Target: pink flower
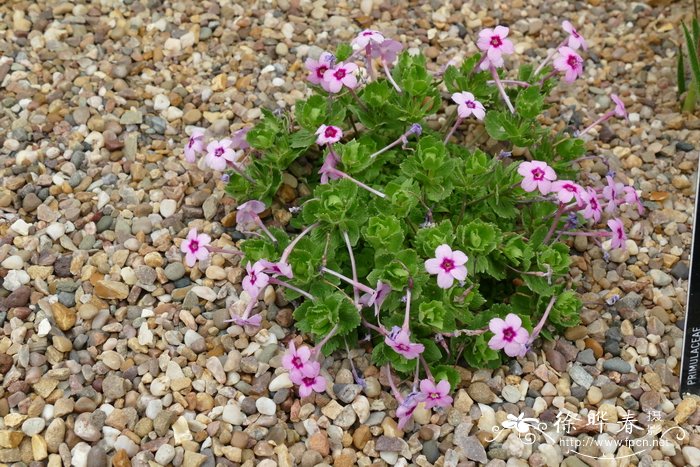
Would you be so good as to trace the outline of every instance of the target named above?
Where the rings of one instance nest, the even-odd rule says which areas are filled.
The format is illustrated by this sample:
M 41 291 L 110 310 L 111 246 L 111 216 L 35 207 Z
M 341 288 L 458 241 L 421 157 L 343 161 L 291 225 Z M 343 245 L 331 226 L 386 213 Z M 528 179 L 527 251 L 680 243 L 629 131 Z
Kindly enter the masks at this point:
M 215 170 L 224 170 L 226 167 L 228 162 L 234 162 L 236 159 L 236 152 L 231 148 L 232 142 L 229 138 L 223 139 L 224 140 L 210 142 L 207 146 L 207 153 L 205 160 L 209 167 Z
M 624 227 L 623 222 L 618 218 L 608 220 L 607 225 L 612 230 L 611 244 L 612 248 L 619 248 L 626 249 L 626 241 L 627 237 L 624 231 Z
M 324 160 L 324 162 L 318 172 L 321 176 L 320 183 L 323 184 L 327 184 L 329 180 L 336 180 L 342 177 L 336 171 L 337 165 L 340 161 L 338 157 L 333 151 L 329 152 Z
M 628 116 L 624 103 L 621 99 L 620 97 L 615 94 L 611 94 L 611 98 L 616 105 L 615 106 L 614 111 L 615 115 L 621 118 L 627 118 Z
M 289 371 L 291 377 L 294 372 L 300 373 L 303 368 L 308 364 L 311 357 L 311 350 L 306 346 L 301 347 L 297 350 L 295 346 L 294 341 L 290 341 L 289 348 L 282 358 L 282 366 Z
M 352 47 L 356 50 L 363 49 L 372 43 L 377 44 L 382 44 L 385 40 L 384 36 L 380 32 L 373 30 L 366 29 L 359 33 L 351 42 Z
M 326 388 L 326 381 L 324 377 L 320 375 L 320 364 L 317 362 L 311 362 L 306 365 L 298 372 L 290 373 L 290 378 L 293 383 L 299 385 L 299 395 L 303 398 L 310 396 L 314 392 L 322 393 Z
M 378 281 L 376 288 L 372 293 L 367 293 L 362 296 L 359 301 L 363 306 L 369 307 L 374 305 L 375 309 L 375 314 L 377 314 L 383 302 L 392 290 L 391 286 Z
M 307 78 L 307 80 L 313 84 L 322 84 L 324 79 L 324 73 L 332 67 L 332 62 L 334 58 L 332 54 L 328 52 L 323 52 L 317 61 L 309 57 L 305 63 L 306 69 L 310 72 Z
M 563 73 L 564 73 L 564 80 L 568 83 L 574 82 L 583 72 L 583 60 L 572 48 L 564 46 L 558 49 L 558 56 L 554 59 L 553 64 L 555 69 Z
M 195 163 L 197 153 L 204 151 L 204 138 L 205 130 L 201 128 L 194 128 L 189 138 L 184 150 L 185 160 L 190 163 Z
M 337 93 L 345 86 L 350 89 L 357 87 L 358 82 L 355 74 L 359 67 L 353 63 L 342 63 L 334 68 L 325 71 L 322 84 L 325 90 L 331 93 Z
M 279 275 L 285 276 L 290 279 L 293 278 L 293 272 L 291 267 L 288 263 L 284 262 L 273 262 L 263 259 L 258 261 L 264 268 L 264 272 Z
M 409 360 L 417 358 L 425 349 L 423 344 L 415 344 L 410 341 L 408 332 L 397 326 L 394 326 L 390 334 L 385 337 L 385 344 L 392 348 L 393 350 Z
M 489 28 L 483 30 L 479 33 L 479 37 L 477 41 L 477 47 L 485 53 L 485 58 L 480 67 L 483 71 L 487 69 L 492 65 L 496 68 L 503 66 L 503 54 L 508 55 L 514 53 L 514 47 L 511 41 L 507 37 L 509 33 L 509 28 L 502 26 L 497 26 L 493 29 Z
M 644 208 L 637 192 L 632 186 L 624 186 L 624 199 L 626 203 L 636 205 L 639 215 L 643 214 Z
M 489 323 L 489 328 L 495 335 L 487 342 L 490 348 L 496 350 L 504 349 L 506 355 L 511 357 L 522 356 L 526 353 L 529 336 L 527 330 L 522 327 L 522 321 L 518 315 L 511 313 L 506 316 L 505 320 L 498 318 L 492 318 Z
M 431 274 L 437 274 L 437 283 L 440 288 L 447 289 L 451 287 L 454 279 L 462 281 L 467 277 L 467 269 L 465 264 L 469 258 L 464 253 L 458 250 L 453 251 L 447 244 L 442 244 L 436 248 L 435 253 L 436 257 L 426 260 L 425 265 L 426 271 Z
M 585 204 L 585 207 L 583 211 L 583 216 L 587 219 L 592 219 L 596 223 L 600 221 L 602 214 L 602 208 L 598 199 L 595 189 L 589 187 L 582 195 L 582 198 Z
M 185 255 L 185 262 L 189 267 L 193 267 L 197 260 L 204 260 L 208 258 L 209 252 L 206 247 L 211 241 L 211 237 L 205 233 L 198 234 L 196 229 L 192 228 L 189 232 L 185 240 L 181 244 L 181 250 Z
M 449 397 L 450 385 L 447 380 L 442 380 L 436 385 L 431 379 L 425 379 L 420 382 L 420 389 L 424 397 L 425 406 L 426 410 L 435 407 L 446 407 L 452 404 L 453 399 L 450 395 Z
M 584 50 L 587 50 L 587 45 L 586 41 L 577 31 L 574 27 L 569 21 L 566 20 L 562 22 L 562 27 L 565 32 L 569 33 L 568 44 L 570 48 L 575 50 L 581 48 Z
M 242 326 L 260 327 L 262 320 L 262 316 L 260 312 L 258 314 L 245 318 L 238 316 L 236 316 L 229 320 L 225 320 L 225 322 L 233 322 L 238 325 L 244 327 Z
M 582 197 L 583 189 L 580 185 L 568 180 L 554 181 L 551 187 L 551 191 L 556 193 L 557 197 L 560 202 L 565 204 L 571 202 L 575 198 L 580 207 L 583 205 L 583 201 Z
M 603 188 L 603 195 L 608 201 L 605 211 L 609 213 L 613 213 L 617 206 L 617 198 L 621 195 L 624 190 L 624 185 L 619 182 L 615 182 L 613 178 L 609 174 L 606 178 L 608 185 Z
M 472 115 L 479 120 L 483 120 L 485 116 L 485 108 L 480 102 L 476 100 L 473 94 L 468 92 L 461 92 L 452 94 L 452 99 L 458 106 L 458 116 L 463 119 Z
M 532 161 L 530 162 L 522 162 L 518 168 L 518 173 L 524 177 L 521 183 L 521 187 L 527 192 L 531 192 L 537 189 L 544 195 L 548 194 L 551 190 L 552 182 L 557 179 L 557 176 L 553 169 L 546 163 L 541 161 Z
M 396 415 L 399 419 L 398 426 L 399 429 L 403 429 L 412 416 L 419 403 L 425 400 L 425 395 L 421 393 L 416 392 L 412 392 L 402 401 L 396 411 Z
M 315 134 L 318 135 L 316 142 L 319 145 L 327 145 L 335 143 L 339 141 L 343 137 L 343 132 L 341 128 L 335 126 L 322 124 L 317 130 Z
M 372 49 L 372 57 L 379 58 L 389 64 L 393 63 L 396 59 L 398 55 L 402 50 L 403 46 L 400 42 L 393 40 L 389 39 L 385 39 L 382 43 L 375 45 Z
M 259 214 L 266 210 L 265 205 L 261 201 L 255 200 L 251 200 L 238 206 L 236 216 L 237 227 L 239 230 L 246 231 L 252 230 L 259 223 Z
M 247 276 L 243 279 L 242 284 L 243 289 L 250 295 L 252 300 L 255 300 L 263 289 L 269 284 L 269 276 L 264 271 L 264 266 L 259 261 L 254 264 L 247 263 L 246 268 Z
M 250 147 L 247 141 L 246 136 L 248 132 L 253 128 L 251 127 L 245 127 L 234 132 L 234 133 L 231 139 L 231 143 L 232 148 L 242 150 L 248 149 Z

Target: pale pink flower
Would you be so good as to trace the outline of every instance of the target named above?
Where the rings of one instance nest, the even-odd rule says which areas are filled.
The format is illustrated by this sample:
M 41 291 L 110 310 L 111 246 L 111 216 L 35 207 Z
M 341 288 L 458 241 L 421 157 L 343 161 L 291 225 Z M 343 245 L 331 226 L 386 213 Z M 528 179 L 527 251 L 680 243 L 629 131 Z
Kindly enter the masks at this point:
M 318 172 L 321 176 L 320 183 L 323 184 L 327 184 L 329 180 L 336 180 L 342 177 L 337 173 L 336 168 L 340 161 L 338 157 L 334 152 L 330 151 L 324 160 L 324 162 Z
M 382 44 L 385 40 L 384 36 L 378 31 L 372 30 L 367 29 L 360 32 L 351 42 L 353 49 L 358 50 L 363 49 L 372 43 L 373 44 Z
M 398 55 L 402 50 L 403 46 L 400 42 L 393 40 L 389 39 L 385 39 L 382 43 L 374 45 L 372 48 L 372 57 L 379 58 L 389 64 L 393 63 L 396 59 Z
M 485 108 L 480 102 L 476 100 L 474 95 L 469 92 L 452 93 L 452 99 L 458 106 L 458 116 L 463 119 L 472 115 L 479 120 L 483 120 L 485 116 Z
M 293 272 L 291 267 L 288 263 L 284 262 L 273 262 L 263 259 L 258 261 L 263 267 L 265 272 L 267 273 L 285 276 L 290 279 L 293 278 Z
M 205 130 L 202 128 L 194 128 L 189 138 L 184 150 L 185 160 L 190 163 L 194 163 L 196 159 L 197 154 L 204 151 L 205 146 L 204 141 Z
M 335 67 L 326 71 L 325 71 L 322 84 L 325 90 L 331 93 L 338 93 L 342 88 L 344 86 L 350 89 L 356 89 L 358 82 L 355 74 L 359 67 L 353 63 L 341 63 Z
M 196 228 L 192 228 L 189 232 L 185 240 L 181 244 L 181 250 L 185 255 L 185 262 L 189 267 L 193 267 L 198 259 L 201 261 L 207 259 L 209 255 L 209 251 L 206 247 L 211 243 L 211 236 L 203 233 L 198 235 Z
M 232 145 L 231 143 L 232 148 L 240 150 L 244 150 L 250 147 L 248 142 L 246 138 L 247 134 L 253 127 L 245 127 L 234 132 L 234 133 L 231 139 Z
M 522 321 L 518 315 L 511 313 L 506 316 L 505 320 L 498 318 L 492 318 L 489 323 L 489 330 L 495 334 L 489 341 L 488 344 L 491 349 L 498 350 L 503 349 L 507 355 L 511 357 L 522 356 L 526 353 L 529 336 L 527 330 L 522 327 Z
M 420 390 L 424 397 L 425 408 L 428 409 L 435 407 L 446 407 L 452 404 L 453 398 L 449 396 L 450 388 L 450 383 L 446 380 L 442 380 L 437 384 L 433 381 L 429 379 L 425 379 L 420 382 Z
M 232 143 L 231 139 L 226 138 L 222 140 L 210 142 L 207 146 L 207 153 L 205 160 L 209 167 L 215 170 L 224 170 L 229 162 L 233 163 L 237 157 L 235 150 L 231 147 Z
M 237 228 L 241 231 L 251 231 L 259 222 L 259 214 L 266 210 L 265 205 L 263 202 L 256 200 L 251 200 L 238 206 L 236 216 Z
M 263 289 L 269 284 L 269 276 L 264 271 L 264 266 L 259 261 L 254 264 L 247 263 L 246 268 L 247 276 L 243 279 L 242 284 L 243 289 L 251 296 L 251 300 L 255 300 Z
M 602 214 L 602 208 L 598 199 L 597 193 L 595 189 L 588 187 L 582 196 L 585 205 L 582 215 L 587 219 L 592 219 L 596 223 L 600 221 Z
M 425 395 L 418 392 L 412 392 L 402 401 L 396 411 L 396 415 L 399 419 L 398 426 L 399 429 L 403 429 L 412 416 L 419 403 L 425 400 Z
M 584 190 L 580 185 L 568 180 L 560 180 L 552 183 L 550 191 L 555 193 L 560 203 L 568 203 L 575 199 L 578 205 L 582 206 L 583 202 L 582 195 Z
M 555 172 L 547 163 L 540 161 L 532 161 L 530 162 L 522 162 L 517 169 L 519 174 L 524 177 L 521 183 L 521 187 L 527 192 L 531 192 L 537 189 L 544 195 L 548 194 L 551 190 L 552 182 L 556 180 L 557 176 Z
M 564 73 L 564 80 L 568 83 L 574 82 L 577 78 L 583 74 L 583 59 L 574 50 L 565 46 L 558 49 L 558 54 L 553 63 L 555 69 L 563 73 Z
M 392 290 L 391 286 L 378 281 L 377 284 L 376 289 L 374 289 L 372 293 L 366 293 L 360 297 L 359 303 L 364 306 L 369 307 L 374 305 L 375 309 L 375 315 L 377 314 L 383 302 Z
M 411 342 L 407 331 L 398 326 L 394 326 L 390 334 L 385 337 L 385 344 L 392 348 L 393 350 L 409 360 L 415 359 L 423 352 L 425 348 L 423 344 L 416 344 Z
M 496 26 L 494 29 L 486 28 L 479 33 L 479 37 L 477 41 L 478 48 L 485 53 L 485 58 L 482 62 L 480 69 L 485 70 L 492 66 L 496 68 L 503 66 L 503 54 L 508 55 L 514 53 L 514 47 L 511 41 L 507 37 L 509 33 L 509 28 L 502 26 Z
M 608 221 L 607 224 L 610 229 L 612 233 L 611 240 L 611 248 L 619 248 L 626 249 L 626 240 L 627 238 L 624 229 L 624 225 L 621 219 L 617 218 Z
M 633 186 L 624 186 L 624 199 L 626 203 L 631 204 L 636 206 L 639 214 L 643 214 L 644 208 L 638 193 Z
M 458 250 L 453 251 L 450 246 L 446 244 L 442 244 L 436 248 L 435 253 L 436 257 L 426 260 L 425 265 L 426 271 L 431 274 L 437 274 L 437 283 L 440 288 L 447 289 L 452 286 L 454 280 L 463 281 L 467 275 L 467 269 L 465 265 L 468 259 L 467 255 Z
M 336 126 L 322 124 L 315 133 L 317 136 L 316 144 L 321 145 L 327 145 L 332 144 L 338 142 L 342 138 L 343 134 L 342 129 Z
M 326 387 L 326 381 L 324 377 L 320 375 L 320 364 L 317 362 L 310 362 L 298 372 L 290 373 L 290 378 L 293 383 L 299 386 L 299 395 L 303 398 L 310 396 L 314 392 L 321 393 L 325 391 Z
M 619 196 L 623 193 L 624 189 L 624 185 L 619 182 L 615 182 L 613 178 L 609 174 L 606 178 L 608 184 L 603 188 L 603 195 L 608 201 L 605 211 L 609 213 L 613 213 L 617 206 L 617 201 Z
M 570 22 L 565 19 L 562 23 L 562 27 L 565 32 L 569 33 L 568 44 L 570 48 L 575 50 L 581 48 L 584 50 L 587 50 L 587 45 L 586 41 L 578 32 Z
M 311 355 L 311 350 L 306 346 L 296 349 L 294 341 L 290 341 L 289 347 L 282 358 L 282 366 L 290 372 L 290 376 L 295 373 L 300 373 L 305 366 L 314 362 L 309 362 Z
M 614 112 L 616 116 L 626 119 L 628 116 L 625 105 L 619 96 L 615 94 L 611 94 L 611 98 L 615 104 Z
M 310 72 L 307 78 L 307 80 L 313 84 L 322 84 L 324 80 L 324 73 L 332 67 L 333 55 L 328 52 L 323 52 L 317 61 L 309 57 L 305 63 L 306 69 Z
M 258 314 L 245 318 L 238 316 L 236 316 L 229 320 L 225 320 L 225 322 L 233 322 L 238 325 L 244 327 L 242 326 L 260 327 L 262 320 L 262 316 L 260 312 Z

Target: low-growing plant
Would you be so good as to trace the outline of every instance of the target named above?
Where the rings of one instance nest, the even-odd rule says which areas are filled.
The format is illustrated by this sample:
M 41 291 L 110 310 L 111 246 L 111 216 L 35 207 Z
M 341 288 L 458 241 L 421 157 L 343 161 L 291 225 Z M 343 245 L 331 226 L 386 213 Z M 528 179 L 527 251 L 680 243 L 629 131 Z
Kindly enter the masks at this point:
M 678 95 L 681 102 L 681 109 L 685 112 L 694 112 L 700 92 L 700 53 L 698 49 L 700 46 L 700 24 L 696 16 L 691 23 L 691 30 L 689 30 L 685 23 L 682 24 L 683 32 L 683 37 L 690 66 L 690 81 L 688 81 L 687 76 L 684 51 L 682 46 L 680 46 L 677 54 L 677 77 Z
M 615 214 L 623 203 L 642 207 L 636 190 L 617 181 L 612 171 L 605 178 L 579 177 L 580 162 L 588 158 L 581 136 L 609 118 L 627 116 L 622 100 L 613 95 L 614 107 L 577 134 L 554 132 L 539 120 L 549 105 L 547 98 L 559 79 L 573 83 L 583 72 L 585 41 L 569 22 L 563 22 L 567 37 L 537 68 L 525 63 L 517 71 L 517 79 L 508 79 L 503 60 L 515 51 L 505 26 L 482 30 L 476 43 L 481 51 L 457 66 L 452 64 L 437 72 L 430 72 L 425 56 L 402 51 L 402 45 L 376 31 L 364 30 L 353 41 L 305 62 L 313 92 L 290 113 L 265 110 L 257 126 L 239 131 L 230 139 L 206 142 L 205 130 L 194 129 L 184 154 L 193 163 L 197 153 L 206 153 L 206 163 L 215 170 L 226 168 L 227 192 L 239 202 L 236 227 L 250 237 L 240 244 L 241 252 L 212 247 L 210 237 L 192 230 L 182 245 L 189 267 L 212 251 L 242 255 L 247 274 L 242 285 L 247 306 L 240 315 L 233 307 L 231 322 L 243 326 L 260 326 L 263 316 L 255 311 L 268 284 L 285 287 L 287 298 L 296 301 L 295 326 L 318 342 L 314 348 L 291 346 L 282 362 L 303 397 L 327 387 L 321 372 L 322 355 L 371 341 L 373 362 L 384 370 L 400 406 L 397 412 L 402 427 L 420 402 L 428 409 L 451 404 L 450 390 L 460 382 L 455 363 L 494 368 L 502 364 L 504 357 L 524 356 L 540 334 L 547 336 L 578 323 L 581 304 L 569 280 L 571 253 L 567 242 L 575 235 L 588 236 L 606 249 L 626 247 L 623 223 Z M 289 227 L 301 231 L 291 237 L 285 230 L 265 224 L 259 216 L 277 199 L 285 171 L 291 171 L 308 191 L 288 209 L 295 214 Z M 394 384 L 392 372 L 414 376 L 413 390 L 404 396 Z M 493 155 L 476 143 L 484 130 L 501 150 Z

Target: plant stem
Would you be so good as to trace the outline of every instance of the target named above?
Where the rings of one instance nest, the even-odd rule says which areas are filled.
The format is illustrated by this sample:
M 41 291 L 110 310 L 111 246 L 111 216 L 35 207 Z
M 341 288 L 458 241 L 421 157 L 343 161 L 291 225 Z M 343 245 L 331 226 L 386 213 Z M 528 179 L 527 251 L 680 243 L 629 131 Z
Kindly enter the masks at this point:
M 555 231 L 561 217 L 566 209 L 566 205 L 560 203 L 554 217 L 553 222 L 546 236 L 542 242 L 546 244 L 551 238 Z
M 491 74 L 495 83 L 495 84 L 499 91 L 501 97 L 509 109 L 511 113 L 515 114 L 515 110 L 511 103 L 509 98 L 501 82 L 496 69 L 492 64 L 490 67 Z
M 390 366 L 387 364 L 382 367 L 386 374 L 389 385 L 395 398 L 399 403 L 403 403 L 404 399 L 396 386 L 392 375 Z
M 387 335 L 386 330 L 380 327 L 374 325 L 370 323 L 363 318 L 362 319 L 362 324 L 366 327 L 379 333 L 380 335 L 385 336 Z
M 367 286 L 343 275 L 324 266 L 321 269 L 321 273 L 327 273 L 340 279 L 356 287 L 364 292 L 373 294 L 374 290 Z
M 419 358 L 421 363 L 427 375 L 430 380 L 434 381 L 434 378 L 426 361 L 423 355 L 421 354 L 420 353 Z
M 214 253 L 230 254 L 240 256 L 244 256 L 244 253 L 240 251 L 236 250 L 232 250 L 224 248 L 212 246 L 210 245 L 206 245 L 205 247 L 209 252 Z
M 527 88 L 528 87 L 532 86 L 531 84 L 524 81 L 516 80 L 501 80 L 502 85 L 503 84 L 509 84 Z M 495 84 L 495 81 L 491 80 L 487 81 L 487 84 Z
M 568 38 L 566 38 L 554 49 L 550 52 L 544 60 L 535 70 L 533 73 L 533 76 L 536 76 L 553 57 L 559 48 L 563 46 L 568 42 Z
M 269 281 L 270 283 L 282 286 L 296 292 L 310 300 L 315 300 L 315 297 L 309 293 L 287 282 L 282 280 L 275 277 L 270 277 Z
M 269 230 L 264 224 L 262 220 L 257 216 L 256 217 L 256 223 L 270 239 L 273 243 L 277 244 L 277 240 Z
M 369 110 L 365 104 L 365 103 L 361 101 L 361 100 L 357 94 L 354 89 L 352 89 L 348 88 L 350 93 L 363 111 L 368 112 Z
M 407 332 L 409 331 L 410 310 L 411 300 L 411 288 L 407 288 L 406 297 L 406 304 L 404 320 L 402 327 L 403 330 Z
M 553 307 L 557 299 L 557 296 L 552 296 L 542 317 L 536 326 L 533 330 L 531 335 L 528 341 L 528 344 L 531 344 L 536 338 L 539 334 L 545 323 L 547 318 Z
M 245 173 L 245 171 L 238 167 L 238 165 L 234 163 L 231 166 L 234 170 L 249 182 L 254 185 L 258 184 L 255 180 Z
M 456 130 L 461 123 L 463 119 L 460 117 L 458 117 L 455 122 L 455 123 L 445 137 L 443 144 L 447 144 L 450 138 Z
M 557 234 L 561 235 L 576 236 L 599 237 L 608 237 L 612 236 L 612 233 L 603 231 L 597 232 L 583 232 L 561 231 L 556 231 Z
M 359 290 L 356 284 L 359 283 L 358 280 L 355 261 L 349 237 L 347 231 L 343 231 L 343 237 L 347 247 L 351 265 L 352 277 L 355 284 L 353 284 L 354 301 L 356 306 L 359 306 Z
M 400 87 L 395 81 L 391 73 L 385 60 L 382 60 L 382 65 L 388 80 L 393 86 L 400 95 L 402 93 L 402 89 Z
M 322 340 L 314 347 L 312 351 L 313 357 L 317 360 L 319 355 L 321 354 L 321 350 L 324 345 L 334 336 L 338 329 L 339 324 L 336 324 Z
M 375 78 L 375 74 L 372 62 L 371 53 L 372 55 L 372 49 L 371 42 L 372 41 L 368 42 L 365 48 L 366 56 L 366 66 L 368 70 L 369 74 L 369 80 L 370 82 L 374 80 Z
M 307 227 L 295 237 L 289 245 L 284 250 L 279 262 L 286 263 L 289 256 L 293 250 L 300 240 L 314 228 L 320 224 L 317 222 Z
M 351 181 L 360 187 L 381 198 L 386 198 L 385 194 L 377 190 L 376 190 L 361 182 L 346 173 L 334 168 L 330 168 L 327 173 L 332 173 L 340 177 L 345 178 Z
M 587 133 L 597 125 L 602 123 L 606 121 L 611 118 L 614 114 L 614 110 L 612 110 L 607 112 L 600 117 L 583 130 L 578 134 L 579 137 Z

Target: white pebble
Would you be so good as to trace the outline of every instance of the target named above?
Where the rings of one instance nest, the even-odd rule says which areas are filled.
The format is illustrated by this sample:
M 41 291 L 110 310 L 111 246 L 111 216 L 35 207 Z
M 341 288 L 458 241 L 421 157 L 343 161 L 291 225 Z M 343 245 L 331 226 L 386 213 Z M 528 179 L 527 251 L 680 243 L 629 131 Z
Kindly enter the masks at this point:
M 6 290 L 11 291 L 16 290 L 23 285 L 28 283 L 30 281 L 30 277 L 26 271 L 20 270 L 10 270 L 5 277 L 3 282 L 3 286 Z
M 155 399 L 148 402 L 145 413 L 148 418 L 155 421 L 156 416 L 162 411 L 163 407 L 162 401 L 158 399 Z
M 38 324 L 37 328 L 37 332 L 38 336 L 42 337 L 48 335 L 51 329 L 51 325 L 49 321 L 47 319 L 44 319 Z
M 229 423 L 235 426 L 241 426 L 245 422 L 246 418 L 245 414 L 242 413 L 238 404 L 230 403 L 225 406 L 221 417 L 224 422 Z
M 170 101 L 168 97 L 162 94 L 159 94 L 154 97 L 153 102 L 153 106 L 155 111 L 161 111 L 167 109 L 170 105 Z
M 153 332 L 149 328 L 147 322 L 143 322 L 139 329 L 138 340 L 139 344 L 143 346 L 151 346 L 154 342 L 154 336 Z
M 56 222 L 57 223 L 53 223 L 46 228 L 46 233 L 54 240 L 58 240 L 65 232 L 65 228 L 64 224 Z
M 23 265 L 24 265 L 24 261 L 21 256 L 17 255 L 13 255 L 8 257 L 1 263 L 2 267 L 6 269 L 17 270 L 22 269 Z
M 175 450 L 173 446 L 169 444 L 163 444 L 158 449 L 155 455 L 155 460 L 158 464 L 163 465 L 168 465 L 172 461 L 175 456 Z
M 78 442 L 71 451 L 71 466 L 76 467 L 87 467 L 88 452 L 90 451 L 91 447 L 88 443 L 84 442 Z
M 20 219 L 16 220 L 11 226 L 12 231 L 13 230 L 20 235 L 25 236 L 29 234 L 29 228 L 30 228 L 32 224 L 27 224 L 24 220 Z
M 117 439 L 114 445 L 114 449 L 117 451 L 121 449 L 124 449 L 130 457 L 135 456 L 139 450 L 139 446 L 133 441 L 128 437 L 124 435 L 120 435 Z
M 175 200 L 169 199 L 164 199 L 160 204 L 160 213 L 163 218 L 168 218 L 172 216 L 175 212 L 177 208 L 177 204 Z
M 283 372 L 276 377 L 271 381 L 269 385 L 269 389 L 271 392 L 275 392 L 281 389 L 286 388 L 291 388 L 293 385 L 290 379 L 289 372 Z
M 27 149 L 17 152 L 16 157 L 16 165 L 29 165 L 36 162 L 38 156 L 36 151 Z
M 266 397 L 261 397 L 256 400 L 256 407 L 261 414 L 266 415 L 274 415 L 276 411 L 276 404 L 270 399 Z

